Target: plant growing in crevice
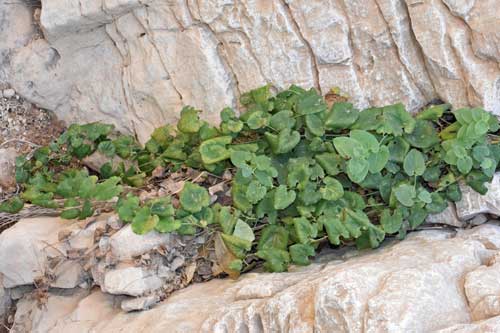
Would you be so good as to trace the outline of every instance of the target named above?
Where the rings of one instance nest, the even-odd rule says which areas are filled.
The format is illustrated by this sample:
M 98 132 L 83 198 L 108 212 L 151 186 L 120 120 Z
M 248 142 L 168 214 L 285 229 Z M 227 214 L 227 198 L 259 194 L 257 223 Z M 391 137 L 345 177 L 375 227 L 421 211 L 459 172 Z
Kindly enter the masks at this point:
M 500 147 L 494 134 L 499 130 L 498 119 L 480 108 L 452 110 L 446 104 L 429 107 L 413 117 L 399 104 L 358 110 L 351 103 L 339 102 L 330 107 L 314 89 L 307 90 L 294 86 L 273 96 L 266 85 L 240 97 L 246 111 L 239 116 L 230 108 L 222 109 L 220 126 L 213 126 L 199 118 L 200 111 L 190 107 L 184 108 L 177 126 L 167 125 L 156 129 L 143 149 L 131 136 L 113 135 L 111 126 L 102 124 L 72 125 L 61 138 L 49 146 L 38 149 L 32 159 L 18 158 L 16 177 L 24 189 L 20 196 L 0 204 L 0 211 L 14 213 L 22 209 L 24 202 L 59 210 L 64 218 L 87 218 L 99 207 L 116 210 L 122 220 L 130 224 L 136 233 L 143 234 L 153 231 L 193 235 L 201 229 L 208 229 L 215 234 L 218 249 L 224 248 L 226 259 L 219 259 L 224 270 L 233 277 L 261 259 L 269 271 L 285 271 L 290 263 L 306 266 L 324 241 L 336 246 L 354 241 L 359 248 L 377 248 L 388 234 L 402 237 L 422 224 L 428 215 L 441 212 L 453 201 L 461 200 L 459 182 L 464 182 L 480 193 L 487 193 L 485 183 L 491 180 L 500 160 Z M 207 188 L 187 181 L 180 193 L 170 196 L 141 200 L 134 189 L 147 183 L 158 166 L 174 171 L 187 167 L 220 174 L 229 169 L 234 173 L 231 183 L 231 204 L 212 203 Z M 91 175 L 84 169 L 72 168 L 77 162 L 97 151 L 111 159 L 120 158 L 119 164 L 110 162 L 103 165 L 98 175 Z

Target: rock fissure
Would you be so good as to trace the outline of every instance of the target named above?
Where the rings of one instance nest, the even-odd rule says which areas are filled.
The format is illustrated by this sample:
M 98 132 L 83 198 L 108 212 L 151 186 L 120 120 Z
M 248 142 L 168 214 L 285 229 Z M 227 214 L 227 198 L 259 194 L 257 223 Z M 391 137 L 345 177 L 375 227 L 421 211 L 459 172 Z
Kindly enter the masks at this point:
M 290 8 L 289 4 L 286 1 L 288 0 L 279 0 L 284 9 L 286 13 L 288 18 L 292 24 L 294 28 L 294 30 L 297 34 L 304 45 L 307 48 L 311 63 L 312 72 L 314 85 L 317 90 L 321 91 L 321 87 L 319 79 L 320 74 L 319 67 L 316 56 L 310 43 L 305 37 Z

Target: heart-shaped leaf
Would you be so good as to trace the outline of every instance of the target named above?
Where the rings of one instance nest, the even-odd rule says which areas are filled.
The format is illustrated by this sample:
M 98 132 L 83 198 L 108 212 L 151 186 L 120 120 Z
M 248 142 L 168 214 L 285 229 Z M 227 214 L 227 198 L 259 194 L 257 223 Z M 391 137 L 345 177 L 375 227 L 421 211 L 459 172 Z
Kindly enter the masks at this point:
M 276 188 L 274 195 L 274 208 L 278 210 L 284 209 L 291 205 L 295 200 L 296 199 L 296 195 L 295 191 L 292 190 L 288 191 L 286 187 L 287 186 L 281 185 Z

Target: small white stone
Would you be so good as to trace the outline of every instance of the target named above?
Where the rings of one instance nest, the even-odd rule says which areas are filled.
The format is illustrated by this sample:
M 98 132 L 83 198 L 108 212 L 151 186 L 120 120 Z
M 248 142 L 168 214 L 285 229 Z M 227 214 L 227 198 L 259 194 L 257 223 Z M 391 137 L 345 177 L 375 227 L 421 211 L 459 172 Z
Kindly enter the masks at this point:
M 15 161 L 17 154 L 15 150 L 11 148 L 5 149 L 0 149 L 0 188 L 6 190 L 10 189 L 16 185 L 15 177 Z
M 15 96 L 15 90 L 13 89 L 7 89 L 3 90 L 3 96 L 6 98 L 11 98 Z
M 121 309 L 126 312 L 146 310 L 153 306 L 155 304 L 159 302 L 159 297 L 155 295 L 150 295 L 152 296 L 147 296 L 123 300 L 121 304 Z
M 485 184 L 489 191 L 484 195 L 479 194 L 467 185 L 461 184 L 460 188 L 462 192 L 462 199 L 456 203 L 458 217 L 462 220 L 468 220 L 479 214 L 492 214 L 500 217 L 500 173 L 496 173 L 490 183 Z
M 119 219 L 118 215 L 114 214 L 107 219 L 107 225 L 111 228 L 115 230 L 120 230 L 123 226 L 123 222 Z
M 120 268 L 113 270 L 107 272 L 104 277 L 104 285 L 100 286 L 103 291 L 112 294 L 121 295 L 140 296 L 152 291 L 159 289 L 163 284 L 163 280 L 157 276 L 141 267 L 127 267 L 125 268 Z
M 479 214 L 473 218 L 467 222 L 469 223 L 468 224 L 475 226 L 477 226 L 485 223 L 488 221 L 488 217 L 484 214 Z
M 111 236 L 110 241 L 111 251 L 115 258 L 122 260 L 132 259 L 132 258 L 143 254 L 161 245 L 165 246 L 171 244 L 177 236 L 170 234 L 161 234 L 155 231 L 150 232 L 144 235 L 139 235 L 133 232 L 130 225 L 128 225 L 123 228 Z
M 83 271 L 81 264 L 76 261 L 64 261 L 56 267 L 54 274 L 56 275 L 56 279 L 51 284 L 52 287 L 57 288 L 62 288 L 69 289 L 77 287 L 82 281 Z

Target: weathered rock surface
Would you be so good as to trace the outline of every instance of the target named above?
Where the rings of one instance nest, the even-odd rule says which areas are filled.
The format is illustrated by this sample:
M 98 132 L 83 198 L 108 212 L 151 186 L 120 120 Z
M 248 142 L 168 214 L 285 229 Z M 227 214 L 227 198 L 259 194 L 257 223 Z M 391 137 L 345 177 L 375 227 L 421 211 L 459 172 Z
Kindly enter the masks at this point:
M 3 275 L 3 283 L 6 288 L 10 288 L 22 285 L 33 284 L 36 279 L 44 277 L 47 273 L 48 262 L 51 258 L 62 257 L 66 257 L 66 249 L 63 244 L 58 241 L 58 233 L 64 225 L 59 219 L 53 218 L 34 218 L 24 220 L 3 232 L 0 236 L 0 253 L 4 254 L 0 261 L 0 274 Z
M 465 185 L 461 184 L 462 200 L 456 204 L 457 212 L 458 217 L 463 220 L 467 220 L 472 218 L 477 215 L 486 213 L 500 216 L 500 173 L 496 173 L 491 182 L 485 184 L 489 191 L 484 195 L 479 194 L 469 187 Z
M 6 191 L 13 188 L 16 182 L 15 177 L 15 161 L 17 153 L 14 149 L 10 148 L 6 149 L 0 148 L 0 191 Z
M 53 110 L 63 119 L 70 122 L 98 120 L 115 123 L 119 129 L 135 132 L 143 142 L 158 123 L 174 121 L 182 105 L 189 104 L 207 111 L 203 116 L 212 121 L 218 121 L 218 112 L 224 105 L 237 106 L 237 98 L 241 92 L 270 82 L 280 88 L 296 83 L 305 87 L 317 87 L 325 94 L 332 86 L 338 86 L 350 94 L 358 107 L 403 101 L 411 112 L 416 110 L 434 98 L 439 98 L 456 106 L 483 105 L 488 110 L 500 115 L 500 39 L 497 28 L 500 24 L 500 8 L 495 0 L 471 1 L 439 0 L 356 0 L 352 1 L 284 0 L 235 1 L 231 0 L 189 1 L 133 0 L 113 1 L 89 0 L 79 6 L 77 2 L 58 0 L 42 0 L 41 25 L 45 39 L 32 38 L 36 33 L 29 16 L 30 12 L 23 4 L 1 6 L 0 17 L 9 17 L 0 25 L 0 52 L 4 61 L 0 82 L 7 81 L 23 96 L 45 108 Z
M 122 260 L 132 259 L 134 257 L 140 255 L 160 246 L 168 246 L 173 244 L 175 237 L 171 234 L 161 234 L 155 231 L 149 233 L 145 235 L 139 235 L 133 232 L 131 226 L 127 225 L 116 233 L 110 237 L 109 243 L 110 243 L 111 252 L 115 258 Z
M 123 268 L 117 268 L 106 273 L 104 279 L 104 283 L 101 287 L 103 291 L 111 294 L 136 296 L 140 296 L 146 293 L 157 290 L 162 287 L 164 281 L 153 272 L 147 270 L 141 267 L 125 267 Z
M 26 315 L 25 308 L 33 308 L 33 301 L 23 298 L 14 327 L 31 327 L 32 332 L 67 332 L 74 331 L 111 332 L 126 331 L 169 332 L 350 332 L 496 332 L 500 330 L 500 309 L 495 301 L 500 292 L 498 287 L 500 247 L 500 225 L 485 224 L 470 230 L 461 231 L 457 234 L 443 231 L 427 231 L 411 234 L 406 241 L 387 245 L 378 250 L 347 259 L 336 257 L 324 264 L 317 263 L 310 266 L 279 274 L 255 273 L 245 275 L 237 281 L 219 280 L 193 285 L 176 293 L 150 310 L 138 313 L 125 313 L 119 307 L 129 300 L 110 296 L 97 289 L 86 295 L 76 293 L 69 301 L 58 294 L 48 296 L 48 306 L 37 309 L 32 317 Z

